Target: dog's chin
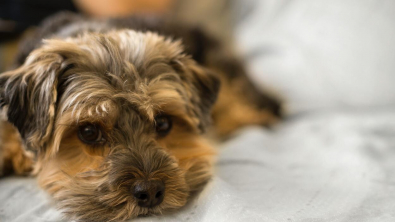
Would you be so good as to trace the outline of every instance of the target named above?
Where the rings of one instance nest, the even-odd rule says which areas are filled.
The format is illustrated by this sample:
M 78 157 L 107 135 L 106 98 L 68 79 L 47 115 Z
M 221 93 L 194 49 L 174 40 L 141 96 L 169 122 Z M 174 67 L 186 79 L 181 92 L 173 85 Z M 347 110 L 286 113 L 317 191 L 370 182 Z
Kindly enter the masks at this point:
M 133 196 L 128 185 L 122 185 L 115 187 L 112 185 L 108 184 L 108 179 L 99 179 L 92 176 L 82 177 L 83 178 L 65 180 L 50 184 L 53 186 L 47 186 L 48 189 L 52 191 L 58 207 L 65 213 L 68 218 L 80 221 L 122 221 L 141 216 L 158 215 L 178 209 L 185 205 L 187 201 L 190 192 L 184 178 L 173 181 L 166 182 L 166 192 L 162 203 L 154 207 L 141 207 Z M 54 189 L 54 184 L 58 185 L 58 188 Z M 59 186 L 61 183 L 63 186 Z
M 173 154 L 169 154 L 165 149 L 140 146 L 140 153 L 135 149 L 128 149 L 124 147 L 112 147 L 112 151 L 107 157 L 93 156 L 83 152 L 79 140 L 67 138 L 62 144 L 59 151 L 54 157 L 39 161 L 41 169 L 38 175 L 39 185 L 52 195 L 58 207 L 69 219 L 79 221 L 122 221 L 140 216 L 157 215 L 167 213 L 181 208 L 187 203 L 189 196 L 202 188 L 211 176 L 211 148 L 196 143 L 201 139 L 196 139 L 194 149 L 189 149 L 187 153 L 173 150 Z M 134 192 L 137 185 L 159 180 L 163 185 L 164 192 L 163 200 L 157 205 L 153 204 L 148 207 L 141 206 Z M 183 144 L 187 147 L 192 144 Z M 188 139 L 189 143 L 193 140 Z
M 65 171 L 60 169 L 58 165 L 59 161 L 49 161 L 44 164 L 38 178 L 40 185 L 52 195 L 56 201 L 58 208 L 70 219 L 78 221 L 122 221 L 140 216 L 157 215 L 177 210 L 186 204 L 191 190 L 186 178 L 187 172 L 179 167 L 176 163 L 172 164 L 168 167 L 166 172 L 159 170 L 152 174 L 152 178 L 157 178 L 164 182 L 164 194 L 163 201 L 156 206 L 150 207 L 145 207 L 139 206 L 138 201 L 133 194 L 132 187 L 134 187 L 137 181 L 141 180 L 124 166 L 121 171 L 113 167 L 109 167 L 111 163 L 102 164 L 101 167 L 85 172 L 72 175 Z M 165 169 L 165 167 L 161 167 L 158 169 Z

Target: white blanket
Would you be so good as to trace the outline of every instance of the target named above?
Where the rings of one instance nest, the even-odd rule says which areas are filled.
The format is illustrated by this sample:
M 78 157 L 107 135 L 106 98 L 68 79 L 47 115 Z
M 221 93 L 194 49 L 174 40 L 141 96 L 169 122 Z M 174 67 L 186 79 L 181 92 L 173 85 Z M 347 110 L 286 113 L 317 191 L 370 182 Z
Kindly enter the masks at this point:
M 395 81 L 395 0 L 336 0 L 332 1 L 316 0 L 222 0 L 230 3 L 239 17 L 235 24 L 237 41 L 248 62 L 254 82 L 271 88 L 284 97 L 289 111 L 294 114 L 272 130 L 252 127 L 241 131 L 239 135 L 220 147 L 220 153 L 214 178 L 201 195 L 177 213 L 158 217 L 139 218 L 135 221 L 194 221 L 198 222 L 267 221 L 296 221 L 311 222 L 315 221 L 358 222 L 395 222 L 395 106 L 395 89 L 393 85 Z M 60 212 L 53 208 L 47 195 L 38 188 L 33 178 L 13 178 L 0 179 L 0 222 L 21 222 L 62 221 Z
M 219 148 L 220 153 L 214 178 L 202 193 L 182 210 L 173 214 L 157 217 L 139 218 L 135 221 L 194 221 L 198 222 L 265 221 L 319 221 L 370 222 L 374 221 L 387 222 L 395 221 L 395 109 L 384 111 L 314 113 L 289 119 L 272 130 L 252 127 L 241 131 L 239 135 Z M 48 197 L 37 187 L 34 178 L 9 178 L 0 181 L 0 221 L 21 222 L 61 221 L 61 214 L 52 207 Z
M 237 17 L 235 25 L 237 43 L 250 69 L 250 74 L 256 84 L 271 89 L 285 99 L 287 111 L 291 113 L 332 108 L 349 108 L 384 107 L 388 105 L 395 105 L 395 0 L 241 0 L 232 0 L 238 3 L 234 6 Z

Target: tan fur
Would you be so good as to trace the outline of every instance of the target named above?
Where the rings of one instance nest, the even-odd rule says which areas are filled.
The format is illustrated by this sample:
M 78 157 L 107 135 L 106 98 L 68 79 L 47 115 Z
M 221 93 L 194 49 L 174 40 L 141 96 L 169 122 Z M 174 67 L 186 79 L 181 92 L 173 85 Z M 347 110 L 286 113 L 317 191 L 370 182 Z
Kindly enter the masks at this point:
M 30 54 L 24 65 L 15 70 L 1 74 L 0 80 L 4 85 L 3 91 L 0 90 L 4 104 L 9 105 L 8 120 L 14 123 L 22 133 L 28 149 L 38 152 L 35 170 L 38 174 L 39 184 L 51 194 L 65 214 L 72 219 L 84 221 L 106 221 L 123 220 L 140 215 L 157 214 L 180 208 L 186 203 L 191 193 L 198 191 L 210 178 L 214 152 L 212 148 L 202 136 L 202 131 L 207 127 L 210 108 L 216 97 L 216 80 L 192 60 L 184 54 L 180 42 L 165 38 L 154 33 L 123 30 L 101 34 L 87 33 L 75 38 L 46 40 L 44 45 Z M 132 194 L 131 188 L 143 181 L 156 181 L 163 181 L 165 188 L 165 195 L 162 203 L 152 208 L 140 207 Z M 80 126 L 87 123 L 98 125 L 106 139 L 105 144 L 89 145 L 81 141 L 77 135 Z M 27 161 L 23 157 L 23 150 L 20 143 L 12 147 L 9 141 L 3 149 L 3 158 L 17 161 L 15 171 L 21 171 Z M 166 114 L 173 120 L 173 128 L 167 136 L 161 137 L 155 134 L 155 116 Z M 24 112 L 28 122 L 21 122 L 12 112 Z M 209 90 L 213 87 L 212 92 L 205 92 L 210 98 L 200 97 L 201 89 Z M 20 95 L 26 91 L 27 95 Z

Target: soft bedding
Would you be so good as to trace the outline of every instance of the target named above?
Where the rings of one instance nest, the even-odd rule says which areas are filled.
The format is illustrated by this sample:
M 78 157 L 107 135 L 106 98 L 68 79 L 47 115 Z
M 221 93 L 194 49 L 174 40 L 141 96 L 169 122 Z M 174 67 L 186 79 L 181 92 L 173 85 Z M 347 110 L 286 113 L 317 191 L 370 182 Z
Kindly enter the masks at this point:
M 336 108 L 351 108 L 358 109 L 384 107 L 395 104 L 395 88 L 393 87 L 395 80 L 395 1 L 390 0 L 249 0 L 237 0 L 234 8 L 237 18 L 235 24 L 236 41 L 239 49 L 249 66 L 251 77 L 258 86 L 269 88 L 284 99 L 289 113 Z
M 391 0 L 337 0 L 333 1 L 315 0 L 217 0 L 217 8 L 223 10 L 219 2 L 231 9 L 236 16 L 233 24 L 238 48 L 247 61 L 251 76 L 257 85 L 269 89 L 282 96 L 289 114 L 284 121 L 272 129 L 252 127 L 241 130 L 235 137 L 220 146 L 215 176 L 203 192 L 179 212 L 158 217 L 139 218 L 134 221 L 217 221 L 278 221 L 373 222 L 395 222 L 395 93 L 393 85 L 395 81 L 395 42 L 395 3 Z M 37 187 L 35 179 L 10 177 L 0 180 L 0 221 L 13 222 L 63 221 L 60 212 L 53 207 L 47 195 Z
M 134 221 L 194 221 L 198 222 L 225 221 L 321 221 L 368 222 L 376 221 L 385 222 L 395 221 L 395 109 L 394 110 L 357 112 L 335 111 L 326 113 L 313 113 L 293 117 L 271 130 L 253 127 L 242 130 L 236 137 L 221 146 L 215 176 L 206 189 L 194 200 L 179 212 L 159 217 L 138 218 Z M 0 182 L 0 221 L 21 222 L 62 221 L 60 213 L 51 206 L 46 194 L 39 190 L 33 178 L 6 178 Z

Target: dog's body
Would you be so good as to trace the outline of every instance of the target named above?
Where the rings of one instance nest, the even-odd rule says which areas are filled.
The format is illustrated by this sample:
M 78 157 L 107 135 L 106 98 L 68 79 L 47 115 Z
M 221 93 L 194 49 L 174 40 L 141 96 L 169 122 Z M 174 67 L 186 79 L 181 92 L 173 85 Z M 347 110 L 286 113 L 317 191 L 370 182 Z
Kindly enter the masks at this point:
M 51 194 L 65 213 L 71 218 L 84 221 L 102 221 L 123 220 L 140 215 L 155 214 L 183 207 L 191 193 L 199 190 L 210 178 L 213 159 L 215 152 L 202 134 L 209 129 L 211 117 L 214 121 L 214 130 L 218 136 L 225 136 L 242 126 L 250 124 L 270 125 L 276 120 L 279 113 L 279 106 L 276 101 L 256 90 L 246 77 L 241 63 L 222 49 L 220 44 L 197 29 L 190 29 L 152 19 L 133 18 L 120 20 L 94 21 L 78 15 L 65 13 L 48 20 L 34 36 L 24 43 L 17 59 L 18 68 L 0 75 L 0 105 L 3 117 L 11 123 L 2 122 L 0 136 L 0 172 L 12 171 L 17 174 L 29 173 L 33 166 L 41 186 Z

